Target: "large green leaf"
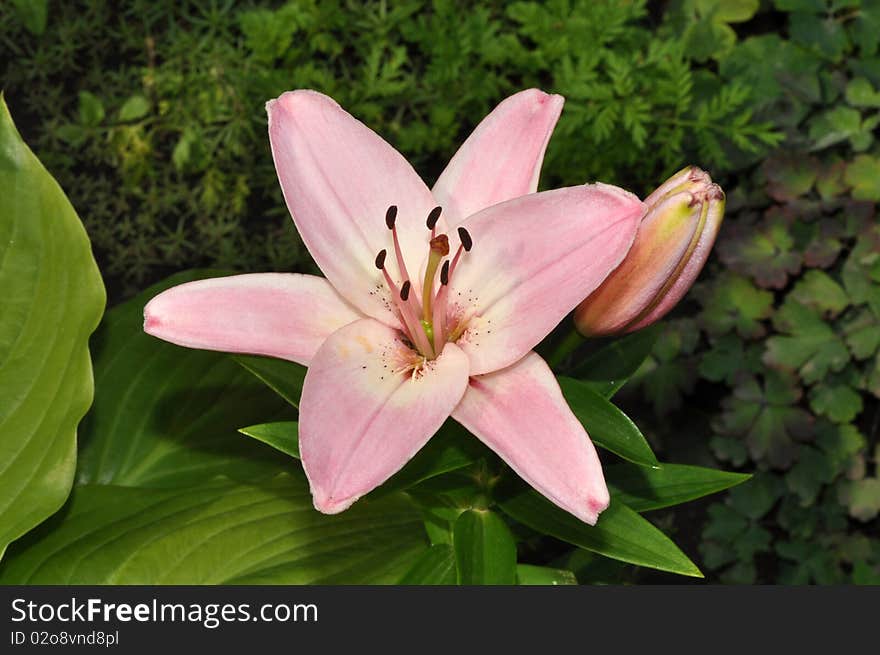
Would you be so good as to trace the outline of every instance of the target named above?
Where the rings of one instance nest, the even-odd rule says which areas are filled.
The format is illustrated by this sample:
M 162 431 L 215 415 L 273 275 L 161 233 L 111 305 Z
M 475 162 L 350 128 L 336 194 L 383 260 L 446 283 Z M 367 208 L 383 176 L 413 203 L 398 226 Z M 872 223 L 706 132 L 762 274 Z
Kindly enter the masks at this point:
M 0 96 L 0 308 L 0 506 L 0 558 L 8 545 L 60 508 L 70 492 L 76 465 L 76 427 L 91 403 L 94 391 L 87 339 L 101 318 L 105 300 L 104 288 L 84 228 L 61 189 L 22 140 L 3 100 Z
M 751 475 L 688 465 L 662 464 L 658 467 L 645 467 L 628 464 L 621 464 L 605 467 L 605 474 L 612 497 L 638 512 L 652 510 L 679 504 L 730 488 L 750 479 Z
M 542 586 L 549 585 L 553 586 L 560 585 L 574 585 L 578 584 L 577 579 L 574 573 L 568 570 L 522 564 L 517 565 L 517 582 L 521 585 Z
M 82 427 L 77 482 L 150 487 L 189 484 L 223 474 L 246 480 L 255 475 L 271 476 L 292 465 L 272 450 L 238 434 L 236 428 L 263 420 L 293 415 L 293 409 L 225 354 L 181 348 L 150 336 L 142 332 L 143 305 L 163 288 L 210 275 L 210 271 L 177 274 L 110 311 L 92 340 L 95 363 L 95 379 L 99 394 Z
M 142 333 L 142 310 L 146 300 L 164 287 L 194 278 L 189 274 L 176 276 L 109 312 L 95 339 L 96 403 L 83 428 L 83 453 L 77 486 L 67 507 L 45 526 L 14 545 L 0 569 L 1 582 L 86 583 L 362 583 L 398 581 L 428 545 L 421 516 L 410 499 L 398 494 L 364 499 L 340 516 L 326 516 L 315 511 L 299 462 L 236 431 L 237 427 L 296 414 L 289 404 L 225 354 L 182 349 Z
M 14 550 L 0 574 L 0 584 L 226 584 L 395 583 L 425 548 L 420 516 L 411 504 L 401 497 L 362 502 L 339 516 L 328 517 L 314 511 L 305 480 L 298 474 L 256 484 L 244 484 L 223 480 L 172 489 L 147 489 L 106 485 L 87 485 L 77 488 L 63 518 L 51 521 L 24 540 L 26 548 Z
M 455 554 L 451 545 L 443 544 L 438 544 L 430 547 L 420 556 L 413 566 L 399 582 L 404 585 L 454 585 L 457 580 L 455 561 Z
M 579 547 L 617 560 L 692 577 L 703 577 L 694 563 L 667 537 L 652 524 L 617 499 L 601 514 L 596 526 L 587 525 L 530 489 L 509 494 L 498 506 L 513 519 L 543 534 L 550 535 Z
M 597 444 L 632 462 L 647 466 L 656 466 L 658 462 L 648 443 L 636 425 L 620 410 L 608 400 L 590 387 L 587 383 L 567 377 L 558 377 L 561 389 L 573 412 L 585 427 L 592 440 Z
M 509 529 L 500 516 L 489 510 L 467 510 L 458 517 L 453 528 L 453 545 L 457 567 L 459 584 L 468 585 L 510 585 L 516 583 L 516 543 Z

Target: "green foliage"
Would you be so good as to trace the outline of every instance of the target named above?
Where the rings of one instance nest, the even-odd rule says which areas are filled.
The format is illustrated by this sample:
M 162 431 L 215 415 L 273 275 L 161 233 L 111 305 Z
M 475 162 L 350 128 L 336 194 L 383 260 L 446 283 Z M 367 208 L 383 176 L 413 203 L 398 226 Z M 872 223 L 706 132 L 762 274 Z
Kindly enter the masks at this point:
M 2 292 L 0 319 L 0 500 L 0 559 L 9 543 L 24 534 L 57 510 L 69 495 L 76 467 L 77 425 L 93 400 L 93 380 L 87 342 L 103 311 L 105 300 L 104 288 L 81 223 L 65 194 L 20 137 L 3 98 L 0 94 L 0 288 Z
M 548 154 L 543 181 L 549 187 L 601 178 L 645 192 L 689 159 L 716 171 L 757 158 L 778 140 L 769 122 L 752 118 L 759 98 L 746 83 L 722 79 L 689 53 L 691 34 L 655 33 L 644 1 L 463 2 L 414 0 L 399 3 L 287 2 L 136 1 L 122 4 L 90 0 L 53 4 L 45 33 L 30 14 L 47 3 L 7 3 L 0 6 L 2 75 L 10 102 L 29 118 L 22 128 L 81 210 L 112 294 L 129 295 L 172 270 L 204 265 L 236 270 L 305 270 L 312 266 L 290 223 L 278 186 L 267 143 L 264 102 L 291 88 L 306 87 L 325 91 L 405 153 L 430 182 L 478 120 L 506 95 L 534 85 L 566 96 L 567 104 Z M 752 14 L 751 2 L 701 2 L 690 3 L 699 17 L 722 29 Z M 871 95 L 856 87 L 857 102 L 870 102 Z
M 709 430 L 702 455 L 758 475 L 709 508 L 700 548 L 705 565 L 723 582 L 842 583 L 874 579 L 880 569 L 878 551 L 864 546 L 865 539 L 876 531 L 880 502 L 877 480 L 880 397 L 877 369 L 880 353 L 880 237 L 874 202 L 880 199 L 880 148 L 874 138 L 880 100 L 876 25 L 880 15 L 880 2 L 777 1 L 772 19 L 786 22 L 790 41 L 775 34 L 754 35 L 710 55 L 718 61 L 720 75 L 732 82 L 748 78 L 762 97 L 756 116 L 773 114 L 787 134 L 787 143 L 728 191 L 728 214 L 716 247 L 717 259 L 692 294 L 697 305 L 679 313 L 677 331 L 699 329 L 692 348 L 680 348 L 672 363 L 680 365 L 697 358 L 699 377 L 682 406 L 692 408 L 709 399 L 706 424 Z M 656 376 L 649 370 L 621 393 L 643 390 L 664 424 L 677 424 L 676 403 L 657 403 L 656 388 L 665 393 L 676 379 L 659 369 Z M 642 426 L 662 446 L 673 447 L 674 430 Z M 658 360 L 668 354 L 658 341 L 651 359 Z

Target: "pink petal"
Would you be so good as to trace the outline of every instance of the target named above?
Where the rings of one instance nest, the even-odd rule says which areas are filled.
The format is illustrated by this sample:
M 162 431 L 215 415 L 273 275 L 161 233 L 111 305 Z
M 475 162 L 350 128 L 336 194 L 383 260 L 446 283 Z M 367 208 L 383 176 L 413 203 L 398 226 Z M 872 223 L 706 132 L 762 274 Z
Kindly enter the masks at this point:
M 565 402 L 556 379 L 543 359 L 532 351 L 513 366 L 494 373 L 471 378 L 467 392 L 453 413 L 453 417 L 479 438 L 502 458 L 517 474 L 554 503 L 589 524 L 595 524 L 599 513 L 609 505 L 609 495 L 596 450 L 584 429 Z
M 153 298 L 145 307 L 144 332 L 172 343 L 192 348 L 273 356 L 308 365 L 320 345 L 331 333 L 362 317 L 342 299 L 324 278 L 299 274 L 263 273 L 216 278 L 191 282 L 170 288 Z
M 317 352 L 306 375 L 300 407 L 299 433 L 301 454 L 316 508 L 323 513 L 338 513 L 347 508 L 361 496 L 384 482 L 416 454 L 441 425 L 461 398 L 467 386 L 468 368 L 467 357 L 453 344 L 448 344 L 441 355 L 417 375 L 399 369 L 415 355 L 401 340 L 398 332 L 372 319 L 363 319 L 347 326 L 330 336 Z
M 427 215 L 436 204 L 429 190 L 408 162 L 390 145 L 328 97 L 313 91 L 300 90 L 286 93 L 267 104 L 270 140 L 276 168 L 287 205 L 302 238 L 314 259 L 331 283 L 346 299 L 363 312 L 391 325 L 397 325 L 397 320 L 387 307 L 387 294 L 381 273 L 374 266 L 375 257 L 381 249 L 388 249 L 391 256 L 387 258 L 389 270 L 396 270 L 389 231 L 385 223 L 386 210 L 393 204 L 399 208 L 397 224 L 402 249 L 407 255 L 407 266 L 414 271 L 427 255 L 429 232 L 425 226 Z
M 463 224 L 473 239 L 472 251 L 464 254 L 450 281 L 450 295 L 452 315 L 474 315 L 458 344 L 470 357 L 471 374 L 489 373 L 516 362 L 544 338 L 573 308 L 593 291 L 622 260 L 631 246 L 644 205 L 636 196 L 614 186 L 598 183 L 524 196 L 489 208 L 465 220 Z
M 448 224 L 455 227 L 465 218 L 491 205 L 536 191 L 543 157 L 552 132 L 562 110 L 564 98 L 558 95 L 549 95 L 537 89 L 528 89 L 507 98 L 485 117 L 459 149 L 441 175 L 433 189 L 434 196 L 443 207 Z

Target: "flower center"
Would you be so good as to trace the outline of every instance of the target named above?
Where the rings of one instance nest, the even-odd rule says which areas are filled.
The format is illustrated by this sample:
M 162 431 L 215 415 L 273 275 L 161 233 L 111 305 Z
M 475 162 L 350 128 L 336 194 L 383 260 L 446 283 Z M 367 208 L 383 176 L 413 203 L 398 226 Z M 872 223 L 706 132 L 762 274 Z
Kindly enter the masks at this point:
M 462 334 L 463 326 L 449 320 L 448 303 L 449 283 L 462 254 L 471 250 L 473 242 L 465 227 L 458 227 L 460 244 L 452 260 L 448 258 L 450 250 L 447 234 L 436 235 L 436 225 L 443 209 L 439 206 L 432 209 L 427 218 L 426 225 L 430 231 L 429 252 L 422 288 L 421 301 L 412 292 L 412 284 L 402 253 L 396 228 L 397 206 L 391 205 L 386 212 L 386 224 L 392 234 L 393 248 L 402 282 L 399 288 L 389 273 L 386 266 L 387 249 L 380 250 L 375 260 L 376 267 L 382 271 L 403 328 L 403 332 L 414 348 L 426 359 L 433 360 L 441 353 L 445 343 L 457 340 Z M 440 283 L 435 293 L 435 281 L 438 269 Z

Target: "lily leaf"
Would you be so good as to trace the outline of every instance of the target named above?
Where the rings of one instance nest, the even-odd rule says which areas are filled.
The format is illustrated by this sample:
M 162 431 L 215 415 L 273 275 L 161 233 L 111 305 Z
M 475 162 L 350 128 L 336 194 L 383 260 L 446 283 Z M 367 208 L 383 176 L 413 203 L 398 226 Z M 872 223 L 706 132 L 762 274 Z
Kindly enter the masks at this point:
M 587 357 L 572 371 L 575 377 L 589 382 L 595 391 L 607 398 L 611 398 L 638 369 L 650 353 L 661 331 L 661 326 L 657 324 L 613 340 L 602 348 Z
M 306 367 L 296 363 L 275 358 L 249 355 L 236 355 L 232 358 L 267 385 L 294 407 L 298 407 L 306 371 Z
M 282 422 L 266 423 L 240 428 L 239 432 L 263 442 L 279 451 L 296 459 L 300 459 L 298 440 L 298 423 L 294 421 L 284 421 Z
M 582 522 L 533 491 L 525 490 L 509 496 L 500 503 L 501 510 L 515 520 L 537 531 L 557 538 L 579 547 L 617 560 L 692 577 L 703 577 L 696 565 L 665 535 L 653 525 L 619 500 L 613 500 L 610 506 L 601 514 L 595 527 Z
M 508 527 L 498 515 L 488 510 L 467 510 L 458 517 L 453 527 L 453 545 L 457 567 L 459 585 L 510 585 L 516 583 L 516 543 Z
M 578 584 L 577 578 L 573 572 L 562 569 L 522 564 L 517 565 L 517 582 L 521 585 L 539 585 L 543 586 L 548 585 L 574 585 Z
M 76 428 L 92 401 L 94 386 L 87 342 L 104 309 L 105 292 L 84 228 L 64 193 L 21 138 L 0 95 L 0 286 L 3 296 L 0 317 L 0 558 L 8 545 L 59 509 L 70 492 L 76 468 Z
M 696 466 L 665 463 L 653 468 L 622 464 L 605 467 L 606 479 L 613 498 L 624 503 L 636 512 L 640 512 L 672 506 L 692 500 L 733 487 L 750 479 L 752 475 L 724 471 Z
M 591 388 L 587 383 L 567 377 L 559 377 L 559 382 L 565 397 L 574 413 L 584 426 L 593 441 L 597 444 L 634 463 L 649 466 L 657 465 L 657 460 L 647 441 L 634 423 L 620 410 L 604 397 Z

